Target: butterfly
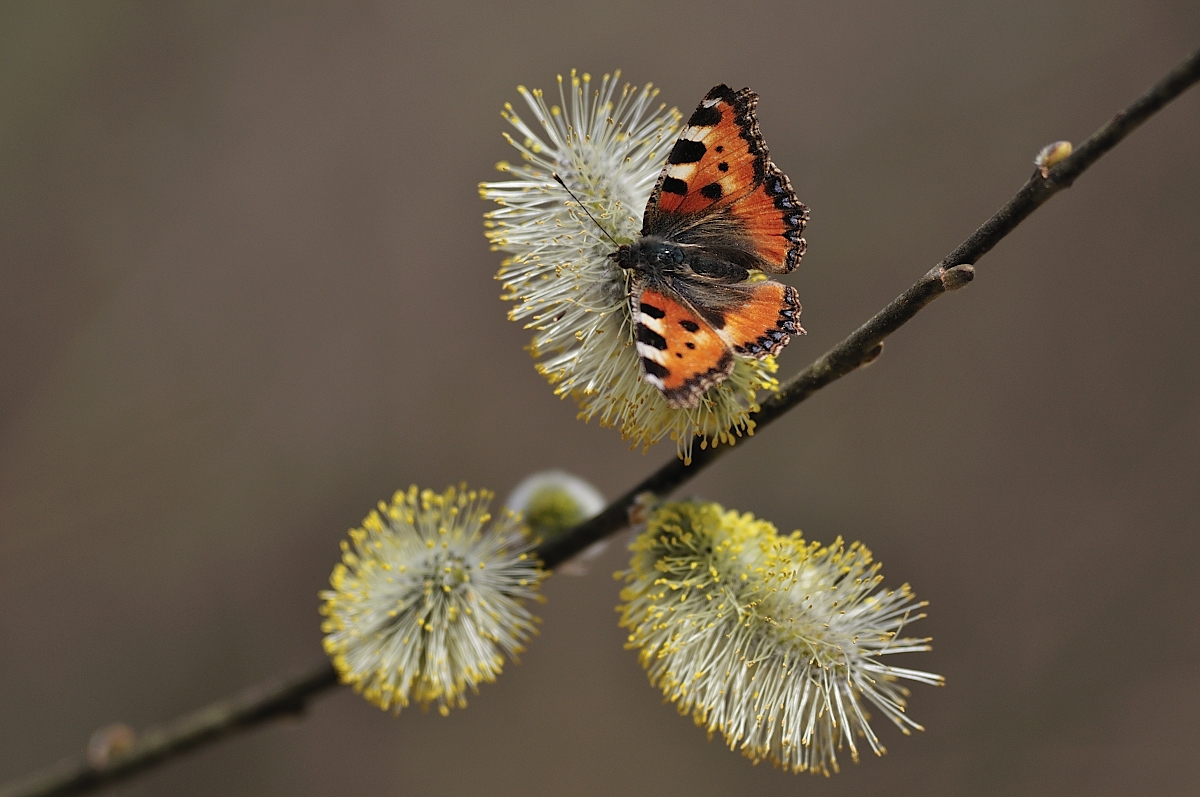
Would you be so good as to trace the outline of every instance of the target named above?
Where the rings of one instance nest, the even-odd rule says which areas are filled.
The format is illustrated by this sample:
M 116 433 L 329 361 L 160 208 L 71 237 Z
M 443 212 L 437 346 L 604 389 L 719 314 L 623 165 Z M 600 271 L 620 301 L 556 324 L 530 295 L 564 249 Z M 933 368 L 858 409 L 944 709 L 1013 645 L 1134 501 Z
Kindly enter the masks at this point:
M 801 305 L 795 289 L 772 280 L 750 281 L 752 270 L 778 275 L 794 271 L 807 247 L 801 234 L 810 215 L 807 207 L 798 200 L 787 177 L 771 162 L 754 113 L 758 96 L 747 88 L 737 92 L 720 84 L 705 96 L 673 146 L 648 202 L 639 239 L 621 246 L 609 256 L 618 266 L 631 272 L 630 302 L 636 348 L 645 381 L 657 387 L 672 408 L 695 408 L 705 392 L 732 374 L 736 355 L 761 359 L 778 353 L 793 335 L 805 334 L 800 324 Z

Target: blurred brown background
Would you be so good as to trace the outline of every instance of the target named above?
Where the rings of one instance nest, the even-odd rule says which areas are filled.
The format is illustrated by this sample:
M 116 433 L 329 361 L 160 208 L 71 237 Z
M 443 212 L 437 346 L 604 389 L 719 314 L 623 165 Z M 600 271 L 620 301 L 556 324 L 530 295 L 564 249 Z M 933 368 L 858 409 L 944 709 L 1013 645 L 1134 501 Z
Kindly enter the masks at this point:
M 528 471 L 565 466 L 614 495 L 673 455 L 669 445 L 632 453 L 613 431 L 575 421 L 573 404 L 556 400 L 522 349 L 529 336 L 505 317 L 475 185 L 511 156 L 498 112 L 520 83 L 546 87 L 572 67 L 661 85 L 663 100 L 689 111 L 715 82 L 755 88 L 771 153 L 812 209 L 808 257 L 795 275 L 809 332 L 782 355 L 782 376 L 796 371 L 901 291 L 991 214 L 1031 174 L 1033 154 L 1053 139 L 1080 141 L 1200 43 L 1200 8 L 1191 0 L 1163 2 L 676 3 L 538 3 L 511 10 L 472 4 L 23 3 L 3 6 L 0 40 L 0 781 L 80 751 L 92 729 L 117 719 L 141 728 L 320 657 L 317 604 L 346 530 L 396 487 L 467 482 L 506 493 Z M 660 702 L 615 623 L 621 551 L 611 550 L 587 578 L 551 578 L 542 631 L 520 663 L 448 719 L 409 710 L 396 720 L 343 689 L 318 699 L 304 722 L 270 726 L 212 747 L 113 790 L 116 795 L 538 794 L 1187 794 L 1200 782 L 1200 578 L 1200 418 L 1196 341 L 1200 333 L 1200 94 L 1194 90 L 1149 123 L 982 260 L 975 284 L 931 307 L 893 338 L 879 363 L 834 385 L 720 462 L 688 489 L 819 539 L 860 538 L 878 554 L 890 583 L 909 581 L 930 606 L 935 651 L 904 663 L 947 675 L 946 689 L 915 686 L 910 713 L 929 730 L 910 739 L 882 727 L 889 755 L 850 766 L 829 782 L 749 765 Z

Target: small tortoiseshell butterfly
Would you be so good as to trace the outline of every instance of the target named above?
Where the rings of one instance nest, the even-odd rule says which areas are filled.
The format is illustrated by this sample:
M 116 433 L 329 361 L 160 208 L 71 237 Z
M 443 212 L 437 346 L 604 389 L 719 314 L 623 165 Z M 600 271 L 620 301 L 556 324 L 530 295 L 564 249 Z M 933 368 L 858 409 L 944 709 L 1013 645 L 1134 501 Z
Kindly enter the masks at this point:
M 772 281 L 748 282 L 751 269 L 779 275 L 796 269 L 807 246 L 801 235 L 808 219 L 809 209 L 797 199 L 786 176 L 771 162 L 755 116 L 757 95 L 747 88 L 737 92 L 721 84 L 707 94 L 691 117 L 670 153 L 646 207 L 640 238 L 635 243 L 620 246 L 610 257 L 622 268 L 632 271 L 631 309 L 644 380 L 658 388 L 673 408 L 697 407 L 704 392 L 732 374 L 735 354 L 761 359 L 778 353 L 794 334 L 804 334 L 799 322 L 801 307 L 795 288 Z

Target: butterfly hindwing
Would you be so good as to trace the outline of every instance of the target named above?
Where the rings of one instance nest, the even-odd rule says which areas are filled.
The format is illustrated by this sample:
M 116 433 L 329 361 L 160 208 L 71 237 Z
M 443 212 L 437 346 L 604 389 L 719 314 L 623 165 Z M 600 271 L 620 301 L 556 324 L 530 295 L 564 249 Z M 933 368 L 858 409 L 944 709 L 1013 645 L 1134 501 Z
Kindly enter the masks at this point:
M 651 287 L 635 286 L 632 304 L 634 311 L 636 349 L 641 361 L 645 381 L 657 387 L 671 406 L 679 408 L 694 407 L 708 388 L 724 380 L 733 371 L 734 359 L 728 345 L 712 326 L 678 298 L 668 293 Z
M 745 232 L 748 246 L 756 257 L 758 269 L 770 273 L 788 273 L 798 266 L 807 246 L 802 234 L 807 222 L 809 212 L 807 207 L 797 199 L 788 179 L 773 163 L 768 162 L 765 178 L 754 190 L 729 206 L 727 213 L 738 221 Z
M 716 331 L 736 354 L 760 359 L 777 354 L 788 342 L 791 335 L 805 334 L 800 324 L 801 305 L 795 288 L 772 281 L 765 281 L 736 286 L 739 293 L 744 293 L 744 299 L 724 314 L 724 324 Z

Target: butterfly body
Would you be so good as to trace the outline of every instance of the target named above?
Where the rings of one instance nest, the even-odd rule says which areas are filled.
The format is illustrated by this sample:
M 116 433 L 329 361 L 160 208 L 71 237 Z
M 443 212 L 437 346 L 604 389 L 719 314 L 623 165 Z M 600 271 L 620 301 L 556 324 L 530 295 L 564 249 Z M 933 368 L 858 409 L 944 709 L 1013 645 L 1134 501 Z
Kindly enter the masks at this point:
M 736 356 L 763 358 L 778 353 L 793 334 L 804 334 L 799 322 L 801 306 L 795 289 L 770 280 L 751 281 L 751 272 L 786 273 L 797 267 L 806 247 L 801 236 L 809 211 L 796 197 L 787 179 L 770 160 L 755 117 L 756 95 L 747 89 L 736 92 L 721 84 L 708 93 L 688 122 L 671 152 L 648 202 L 639 239 L 618 248 L 611 256 L 616 264 L 632 273 L 630 303 L 636 345 L 645 381 L 660 389 L 669 405 L 683 409 L 699 406 L 703 393 L 732 374 Z

